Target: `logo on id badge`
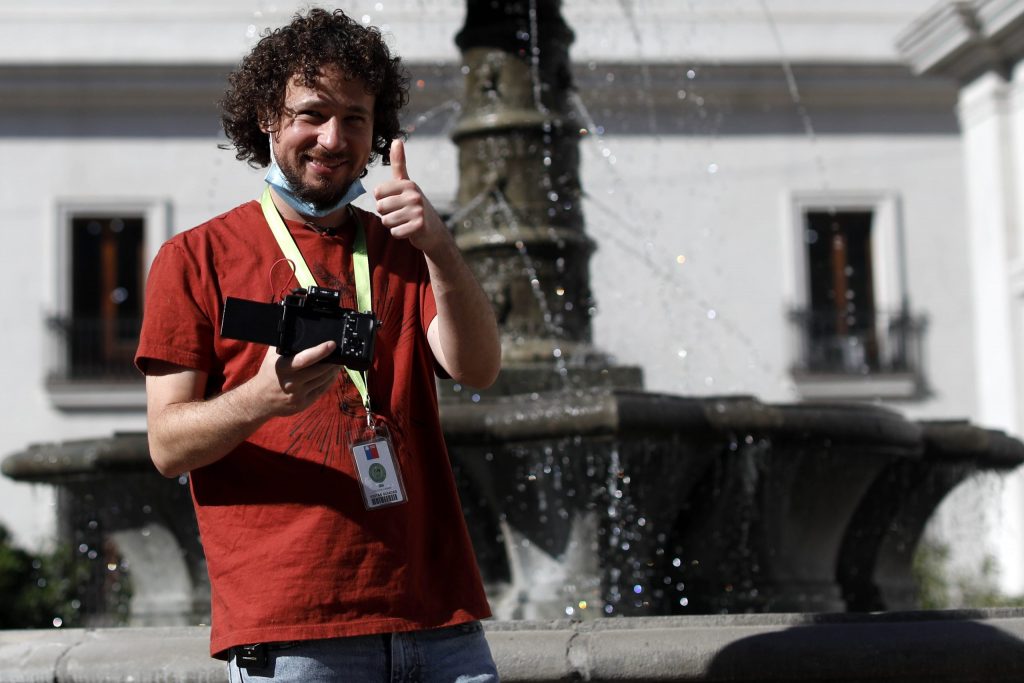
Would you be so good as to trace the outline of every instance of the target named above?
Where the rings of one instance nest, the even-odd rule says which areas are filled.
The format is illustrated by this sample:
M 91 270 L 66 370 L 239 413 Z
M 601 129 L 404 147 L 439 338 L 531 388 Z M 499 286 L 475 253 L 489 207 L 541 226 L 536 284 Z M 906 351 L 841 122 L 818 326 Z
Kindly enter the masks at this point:
M 388 432 L 383 425 L 377 424 L 366 434 L 364 439 L 354 442 L 351 446 L 356 471 L 360 480 L 360 486 L 365 507 L 369 510 L 403 503 L 407 500 L 399 467 Z

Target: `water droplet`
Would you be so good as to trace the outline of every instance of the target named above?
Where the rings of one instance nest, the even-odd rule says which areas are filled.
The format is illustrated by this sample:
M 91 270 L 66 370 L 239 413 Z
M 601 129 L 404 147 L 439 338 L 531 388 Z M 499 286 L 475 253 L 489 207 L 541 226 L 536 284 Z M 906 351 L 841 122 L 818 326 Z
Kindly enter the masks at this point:
M 575 610 L 572 606 L 567 606 L 565 609 L 565 613 L 568 617 L 573 615 Z
M 676 257 L 676 262 L 680 265 L 682 265 L 686 263 L 686 256 L 681 254 Z
M 478 394 L 473 394 L 471 398 L 472 402 L 477 403 L 479 403 L 482 397 Z
M 605 148 L 603 149 L 602 150 L 602 155 L 607 158 L 611 156 L 612 152 L 609 148 Z
M 715 174 L 719 171 L 719 167 L 717 163 L 710 163 L 707 168 L 707 172 L 710 174 Z
M 677 568 L 681 566 L 682 562 L 680 558 L 677 557 L 672 560 L 672 565 Z
M 713 320 L 717 318 L 717 311 L 714 309 L 709 309 L 707 312 L 707 317 L 709 320 Z
M 84 554 L 84 553 L 88 552 L 88 545 L 83 543 L 78 546 L 78 550 L 79 552 Z
M 54 628 L 59 628 L 63 625 L 63 621 L 60 617 L 57 617 L 53 618 L 52 623 Z
M 641 594 L 643 591 L 642 585 L 637 584 L 633 586 L 633 592 L 636 594 Z
M 578 604 L 578 609 L 583 610 L 587 609 L 588 604 L 585 600 L 581 600 Z
M 362 24 L 366 25 L 370 24 L 370 23 L 372 19 L 370 15 L 366 14 L 361 17 Z
M 94 550 L 90 550 L 87 554 L 88 559 L 93 560 L 97 558 L 98 557 L 98 553 Z
M 680 349 L 677 354 L 679 358 L 686 358 L 688 354 L 688 353 L 686 349 Z
M 696 71 L 693 69 L 689 69 L 686 74 L 686 75 L 688 79 L 693 80 L 696 76 Z
M 257 32 L 257 28 L 255 25 L 249 24 L 246 30 L 246 37 L 251 38 L 255 37 Z
M 688 598 L 684 597 L 679 600 L 679 604 L 684 607 L 688 605 Z
M 379 2 L 375 4 L 375 10 L 379 12 L 384 10 L 382 9 L 384 9 L 383 3 Z

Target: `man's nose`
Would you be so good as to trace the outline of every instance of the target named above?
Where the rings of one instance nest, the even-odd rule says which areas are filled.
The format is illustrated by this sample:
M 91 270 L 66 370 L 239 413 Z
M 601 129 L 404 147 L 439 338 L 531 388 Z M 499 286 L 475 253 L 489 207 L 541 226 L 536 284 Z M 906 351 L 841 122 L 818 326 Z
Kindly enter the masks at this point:
M 336 117 L 331 117 L 320 126 L 318 138 L 318 144 L 326 150 L 334 152 L 338 151 L 344 147 L 344 135 L 342 134 L 341 123 Z

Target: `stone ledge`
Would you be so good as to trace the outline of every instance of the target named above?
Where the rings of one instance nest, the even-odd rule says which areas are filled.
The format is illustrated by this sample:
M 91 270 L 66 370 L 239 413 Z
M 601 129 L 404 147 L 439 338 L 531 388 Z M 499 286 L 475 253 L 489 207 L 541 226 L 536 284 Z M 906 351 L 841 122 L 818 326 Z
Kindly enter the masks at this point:
M 588 622 L 495 622 L 486 624 L 486 634 L 505 683 L 539 683 L 553 681 L 931 681 L 1024 681 L 1024 610 L 984 610 L 890 613 L 865 615 L 820 614 L 723 615 L 610 619 Z M 93 683 L 117 681 L 201 683 L 226 680 L 225 664 L 207 657 L 208 627 L 149 628 L 0 631 L 0 683 Z

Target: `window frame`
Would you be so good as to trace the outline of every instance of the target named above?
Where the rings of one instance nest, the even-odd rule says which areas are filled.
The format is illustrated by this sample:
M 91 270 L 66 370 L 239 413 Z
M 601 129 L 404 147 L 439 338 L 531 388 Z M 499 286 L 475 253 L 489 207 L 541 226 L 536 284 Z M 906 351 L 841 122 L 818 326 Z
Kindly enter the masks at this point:
M 51 234 L 53 241 L 51 253 L 56 254 L 52 296 L 52 306 L 48 316 L 52 320 L 63 320 L 72 316 L 73 264 L 73 219 L 84 216 L 118 216 L 128 218 L 141 218 L 143 222 L 143 282 L 148 272 L 148 268 L 160 247 L 171 235 L 171 203 L 165 198 L 97 198 L 86 198 L 61 198 L 56 201 Z M 81 380 L 71 379 L 68 366 L 70 359 L 64 338 L 51 332 L 47 335 L 49 343 L 49 362 L 45 384 L 53 406 L 63 409 L 120 409 L 145 407 L 144 383 L 141 374 L 137 382 Z
M 810 306 L 809 255 L 805 237 L 808 212 L 843 212 L 866 211 L 872 214 L 871 255 L 873 274 L 874 308 L 876 312 L 892 313 L 909 310 L 909 293 L 907 285 L 906 258 L 902 206 L 898 192 L 885 190 L 841 191 L 817 190 L 790 192 L 785 199 L 783 244 L 784 300 L 789 311 L 808 311 Z M 800 343 L 795 337 L 790 346 L 790 356 L 793 361 L 792 375 L 798 395 L 806 399 L 870 399 L 877 398 L 910 399 L 921 395 L 923 368 L 919 367 L 912 373 L 872 373 L 865 375 L 824 374 L 799 370 Z

